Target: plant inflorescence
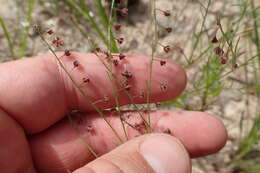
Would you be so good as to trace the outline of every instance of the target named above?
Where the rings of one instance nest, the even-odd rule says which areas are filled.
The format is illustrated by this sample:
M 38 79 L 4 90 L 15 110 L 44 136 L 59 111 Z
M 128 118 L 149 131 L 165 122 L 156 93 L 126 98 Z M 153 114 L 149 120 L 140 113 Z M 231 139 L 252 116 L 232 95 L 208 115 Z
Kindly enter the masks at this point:
M 189 21 L 186 27 L 180 24 L 187 22 L 183 19 L 179 24 L 182 31 L 175 25 L 182 16 L 178 15 L 178 11 L 181 15 L 190 2 L 181 9 L 176 6 L 166 9 L 158 6 L 159 1 L 151 0 L 147 3 L 146 21 L 150 22 L 148 34 L 144 42 L 149 42 L 150 52 L 146 54 L 152 58 L 147 62 L 148 70 L 146 77 L 146 89 L 136 91 L 135 83 L 137 76 L 136 72 L 132 69 L 127 49 L 131 35 L 127 34 L 126 29 L 132 25 L 140 29 L 139 25 L 131 21 L 133 13 L 130 8 L 135 8 L 136 12 L 138 0 L 96 0 L 92 2 L 84 0 L 65 0 L 63 1 L 39 1 L 44 8 L 47 2 L 52 9 L 50 16 L 57 15 L 64 19 L 59 20 L 79 32 L 83 38 L 78 45 L 87 45 L 89 49 L 104 67 L 105 71 L 103 75 L 108 77 L 112 87 L 113 95 L 102 95 L 95 100 L 91 98 L 88 90 L 96 81 L 87 70 L 88 66 L 78 57 L 64 35 L 60 33 L 57 27 L 49 27 L 45 28 L 40 25 L 36 24 L 34 30 L 48 49 L 49 49 L 59 65 L 76 89 L 90 106 L 96 111 L 113 132 L 117 139 L 114 143 L 118 145 L 130 139 L 130 130 L 137 132 L 136 136 L 153 132 L 153 124 L 151 114 L 152 110 L 163 107 L 176 107 L 189 110 L 210 111 L 224 103 L 218 103 L 227 91 L 237 91 L 246 98 L 246 103 L 252 95 L 259 104 L 260 92 L 259 84 L 260 80 L 260 53 L 259 22 L 258 18 L 260 14 L 259 9 L 254 0 L 244 1 L 238 1 L 230 7 L 225 2 L 220 11 L 213 8 L 214 2 L 210 0 L 192 2 L 199 6 L 201 18 L 195 22 Z M 153 71 L 155 67 L 164 70 L 168 68 L 168 59 L 174 59 L 183 65 L 188 71 L 192 71 L 187 90 L 177 100 L 171 100 L 161 103 L 152 104 L 152 97 Z M 0 24 L 8 49 L 8 56 L 17 59 L 28 55 L 29 37 L 35 35 L 30 33 L 30 28 L 33 24 L 32 11 L 35 4 L 34 0 L 27 0 L 25 8 L 25 20 L 26 26 L 18 29 L 18 34 L 13 34 L 2 17 L 0 19 Z M 238 151 L 234 155 L 234 165 L 243 167 L 243 170 L 249 170 L 249 166 L 253 170 L 259 170 L 259 167 L 248 164 L 242 164 L 249 153 L 257 151 L 256 146 L 259 141 L 259 114 L 257 114 L 252 127 L 241 141 Z M 72 110 L 69 115 L 69 119 L 75 130 L 84 124 L 82 117 L 75 115 L 80 110 Z M 137 112 L 138 120 L 131 122 L 132 114 L 125 111 L 126 108 L 120 105 L 122 96 L 126 98 L 131 108 Z M 168 81 L 156 81 L 161 95 L 167 95 L 172 84 Z M 120 118 L 121 131 L 111 123 L 110 118 L 107 114 L 115 114 Z M 95 136 L 97 131 L 95 125 L 88 124 L 84 126 L 86 133 Z M 98 155 L 86 139 L 82 137 L 91 153 L 97 158 Z M 183 32 L 187 38 L 184 44 L 178 42 L 178 35 Z M 174 135 L 170 128 L 161 127 L 159 131 L 167 134 Z M 19 34 L 21 42 L 16 47 L 16 43 L 12 38 Z M 112 102 L 116 107 L 103 109 L 101 105 L 108 105 Z M 227 13 L 227 8 L 238 8 L 238 11 Z M 240 128 L 243 129 L 243 115 L 240 121 Z M 193 28 L 190 32 L 185 33 L 186 28 Z M 79 81 L 74 78 L 75 75 L 81 76 Z M 245 111 L 244 114 L 249 115 L 251 111 Z M 192 103 L 193 99 L 197 99 L 196 104 Z M 141 99 L 145 104 L 138 104 Z M 156 56 L 165 57 L 164 60 Z M 138 20 L 142 17 L 140 13 Z M 241 84 L 238 88 L 236 84 Z

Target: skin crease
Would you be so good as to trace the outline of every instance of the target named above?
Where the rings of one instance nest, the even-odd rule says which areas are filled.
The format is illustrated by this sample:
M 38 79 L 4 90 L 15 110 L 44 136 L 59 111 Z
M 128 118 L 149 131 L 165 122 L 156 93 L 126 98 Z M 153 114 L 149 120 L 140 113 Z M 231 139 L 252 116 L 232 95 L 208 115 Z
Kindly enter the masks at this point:
M 0 160 L 1 171 L 10 173 L 23 172 L 66 172 L 66 169 L 75 170 L 85 165 L 94 159 L 90 152 L 86 150 L 84 143 L 75 131 L 68 120 L 64 118 L 70 109 L 79 109 L 83 111 L 82 115 L 84 120 L 82 127 L 87 124 L 92 124 L 95 132 L 93 135 L 89 133 L 85 130 L 80 128 L 82 135 L 86 138 L 97 153 L 101 155 L 106 153 L 115 148 L 114 142 L 119 141 L 114 134 L 90 105 L 86 103 L 85 99 L 73 85 L 64 72 L 57 64 L 51 55 L 45 55 L 34 58 L 21 60 L 0 64 L 0 123 L 1 127 L 0 134 Z M 156 111 L 151 113 L 152 121 L 152 127 L 154 132 L 162 132 L 162 129 L 169 128 L 174 136 L 183 144 L 191 157 L 197 157 L 207 155 L 219 151 L 225 144 L 227 137 L 226 131 L 221 121 L 217 118 L 211 115 L 201 112 L 169 111 Z M 102 100 L 105 94 L 109 99 L 109 102 L 100 102 L 96 105 L 101 108 L 107 108 L 116 106 L 114 101 L 111 83 L 106 73 L 106 69 L 95 55 L 73 52 L 70 57 L 63 56 L 61 59 L 77 83 L 82 84 L 83 77 L 90 77 L 90 83 L 81 87 L 92 101 Z M 184 70 L 178 65 L 168 60 L 165 66 L 161 66 L 159 62 L 154 64 L 153 72 L 151 100 L 153 102 L 160 102 L 174 98 L 180 94 L 184 89 L 186 85 L 186 75 Z M 148 68 L 149 57 L 138 55 L 128 55 L 125 59 L 119 62 L 123 65 L 114 72 L 118 79 L 122 79 L 121 72 L 126 67 L 123 64 L 127 64 L 127 70 L 133 73 L 133 79 L 129 80 L 132 87 L 130 91 L 130 95 L 139 96 L 141 91 L 146 91 L 146 84 Z M 107 116 L 120 135 L 122 139 L 124 136 L 120 124 L 120 120 L 117 115 Z M 120 106 L 131 103 L 126 94 L 118 88 L 119 100 Z M 137 135 L 135 130 L 128 127 L 129 137 L 133 138 Z M 137 113 L 131 112 L 133 115 L 131 119 L 132 122 L 139 122 Z M 135 103 L 145 103 L 146 99 L 139 97 L 135 97 Z M 76 60 L 80 62 L 80 68 L 73 68 L 73 62 Z M 160 86 L 162 82 L 166 83 L 167 87 L 166 91 L 162 91 Z M 18 152 L 22 157 L 17 157 Z

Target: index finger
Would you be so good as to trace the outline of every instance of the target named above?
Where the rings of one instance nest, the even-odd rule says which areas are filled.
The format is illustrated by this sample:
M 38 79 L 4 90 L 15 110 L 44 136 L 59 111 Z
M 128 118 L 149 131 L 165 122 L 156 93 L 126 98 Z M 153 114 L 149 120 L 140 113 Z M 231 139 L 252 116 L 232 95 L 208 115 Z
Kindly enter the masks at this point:
M 75 86 L 61 67 L 57 64 L 52 55 L 45 55 L 31 59 L 27 59 L 5 63 L 0 65 L 0 72 L 1 76 L 0 81 L 0 107 L 21 124 L 28 133 L 35 133 L 44 130 L 65 116 L 69 109 L 93 110 L 92 106 L 86 102 L 86 99 Z M 108 108 L 116 106 L 114 99 L 114 89 L 107 72 L 106 68 L 95 54 L 86 54 L 73 52 L 69 57 L 65 56 L 61 58 L 66 68 L 79 87 L 87 96 L 89 100 L 100 108 Z M 186 83 L 186 76 L 184 70 L 178 65 L 170 61 L 163 66 L 158 62 L 155 61 L 153 65 L 151 87 L 151 102 L 158 102 L 167 100 L 175 97 L 181 93 L 185 87 Z M 127 84 L 131 86 L 129 93 L 137 104 L 146 102 L 147 88 L 147 82 L 149 79 L 149 64 L 150 58 L 145 56 L 135 55 L 127 55 L 123 60 L 119 61 L 119 65 L 113 67 L 115 76 L 121 81 L 127 80 Z M 119 85 L 117 90 L 119 103 L 121 105 L 129 104 L 131 101 Z M 133 77 L 130 78 L 122 74 L 126 71 L 130 72 Z M 90 80 L 87 82 L 83 80 L 88 79 Z M 74 64 L 77 62 L 78 66 Z

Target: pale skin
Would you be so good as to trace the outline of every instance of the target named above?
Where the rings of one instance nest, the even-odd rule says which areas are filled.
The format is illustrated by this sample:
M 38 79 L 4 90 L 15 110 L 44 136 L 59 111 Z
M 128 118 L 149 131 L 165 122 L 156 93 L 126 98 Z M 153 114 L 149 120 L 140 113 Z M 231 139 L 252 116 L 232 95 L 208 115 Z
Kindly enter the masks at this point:
M 0 165 L 2 173 L 19 173 L 48 172 L 62 173 L 68 170 L 80 173 L 98 172 L 159 172 L 144 159 L 140 147 L 142 142 L 148 139 L 154 140 L 152 144 L 144 148 L 148 151 L 150 146 L 152 151 L 156 151 L 158 147 L 152 145 L 158 141 L 168 141 L 172 146 L 176 145 L 174 154 L 180 158 L 175 163 L 183 168 L 175 171 L 172 167 L 170 172 L 190 172 L 191 167 L 190 158 L 202 156 L 217 152 L 226 144 L 227 134 L 224 126 L 220 120 L 214 116 L 201 112 L 175 111 L 155 111 L 151 113 L 152 129 L 154 133 L 161 132 L 161 128 L 167 128 L 172 132 L 172 136 L 162 134 L 144 135 L 131 140 L 116 148 L 115 143 L 119 141 L 112 131 L 92 106 L 86 103 L 85 99 L 76 88 L 61 68 L 57 64 L 52 54 L 47 54 L 39 57 L 4 63 L 0 64 L 0 146 Z M 98 108 L 109 108 L 116 105 L 113 96 L 113 89 L 105 68 L 95 55 L 73 52 L 71 57 L 62 57 L 63 62 L 75 80 L 87 94 L 90 100 L 94 102 L 106 97 L 111 98 L 107 102 L 98 102 Z M 173 62 L 169 61 L 162 67 L 159 62 L 155 61 L 151 89 L 151 102 L 159 102 L 168 100 L 176 97 L 183 91 L 186 85 L 186 75 L 184 70 L 178 65 Z M 127 67 L 118 68 L 115 72 L 120 79 L 120 71 L 124 68 L 133 73 L 133 79 L 130 83 L 132 87 L 129 92 L 134 96 L 146 91 L 146 85 L 149 57 L 134 55 L 128 55 L 125 61 Z M 72 127 L 66 116 L 70 109 L 78 109 L 84 112 L 84 122 L 79 126 L 90 125 L 94 128 L 95 134 L 91 133 L 87 130 L 81 130 L 79 135 Z M 118 132 L 122 139 L 126 139 L 118 116 L 107 116 L 113 126 Z M 79 136 L 81 135 L 85 138 L 100 157 L 95 159 Z M 131 103 L 126 94 L 118 90 L 120 106 Z M 133 138 L 137 135 L 134 129 L 127 127 L 129 138 Z M 147 99 L 140 97 L 135 97 L 135 103 L 145 103 Z M 73 63 L 77 59 L 80 63 L 81 69 L 73 68 Z M 90 82 L 81 86 L 83 77 L 88 77 Z M 167 89 L 162 92 L 160 84 L 167 83 Z M 134 117 L 138 117 L 138 113 L 132 113 Z

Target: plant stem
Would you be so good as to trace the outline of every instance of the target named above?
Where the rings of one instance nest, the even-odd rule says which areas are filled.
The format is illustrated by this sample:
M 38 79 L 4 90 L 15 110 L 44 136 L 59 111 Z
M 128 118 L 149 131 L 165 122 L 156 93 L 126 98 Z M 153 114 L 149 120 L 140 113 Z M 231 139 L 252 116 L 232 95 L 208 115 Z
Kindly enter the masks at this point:
M 105 121 L 112 130 L 116 136 L 117 136 L 121 143 L 122 142 L 123 144 L 123 141 L 120 136 L 108 121 L 105 117 L 102 111 L 94 104 L 89 100 L 85 92 L 78 86 L 76 82 L 72 77 L 68 71 L 65 67 L 64 65 L 55 52 L 39 31 L 38 33 L 39 35 L 42 40 L 46 45 L 50 51 L 51 51 L 55 58 L 58 62 L 58 63 L 61 67 L 72 82 L 74 85 L 78 90 L 85 98 L 88 104 L 90 104 L 98 113 Z
M 151 123 L 150 111 L 151 93 L 152 77 L 153 63 L 156 50 L 158 41 L 158 28 L 156 20 L 156 4 L 155 0 L 152 0 L 151 3 L 151 15 L 152 19 L 151 20 L 154 26 L 154 31 L 152 47 L 152 53 L 149 65 L 149 75 L 147 83 L 147 96 L 146 101 L 147 101 L 148 119 L 148 123 L 149 127 L 148 131 L 151 133 L 152 132 Z

